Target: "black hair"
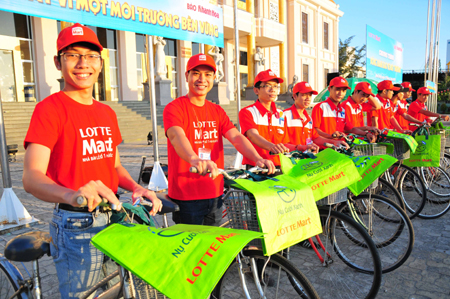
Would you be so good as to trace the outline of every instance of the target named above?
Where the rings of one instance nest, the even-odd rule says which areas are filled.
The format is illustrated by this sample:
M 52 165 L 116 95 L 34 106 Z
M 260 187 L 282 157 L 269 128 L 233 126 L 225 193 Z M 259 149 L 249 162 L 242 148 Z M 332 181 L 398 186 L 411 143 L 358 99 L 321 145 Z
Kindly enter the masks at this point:
M 255 85 L 254 87 L 256 88 L 260 88 L 261 86 L 262 81 L 258 81 Z

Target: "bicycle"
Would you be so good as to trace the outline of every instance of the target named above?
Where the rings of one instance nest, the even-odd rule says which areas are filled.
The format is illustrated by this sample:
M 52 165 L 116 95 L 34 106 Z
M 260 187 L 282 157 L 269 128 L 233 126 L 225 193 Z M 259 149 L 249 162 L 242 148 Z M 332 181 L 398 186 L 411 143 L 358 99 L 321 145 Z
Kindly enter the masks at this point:
M 423 180 L 427 190 L 427 195 L 424 207 L 418 215 L 418 217 L 425 219 L 434 219 L 445 215 L 450 209 L 450 177 L 446 170 L 440 166 L 438 167 L 417 167 L 416 169 Z M 440 165 L 447 166 L 445 152 L 446 139 L 444 130 L 435 129 L 430 132 L 430 128 L 436 126 L 441 120 L 440 118 L 436 118 L 431 124 L 427 124 L 417 125 L 418 127 L 413 134 L 424 133 L 428 135 L 437 135 L 441 136 Z
M 14 298 L 23 299 L 32 298 L 41 299 L 41 281 L 39 273 L 39 265 L 38 261 L 45 255 L 50 256 L 50 245 L 51 239 L 49 233 L 40 231 L 36 231 L 17 236 L 8 242 L 5 248 L 5 255 L 0 254 L 0 298 Z M 97 292 L 113 280 L 119 277 L 119 281 L 101 293 L 97 298 L 152 298 L 143 296 L 152 293 L 157 294 L 156 290 L 135 276 L 129 271 L 118 265 L 118 269 L 104 278 L 88 290 L 82 298 L 88 298 L 88 296 Z M 177 205 L 167 200 L 158 194 L 158 196 L 163 203 L 163 208 L 158 214 L 163 216 L 166 220 L 166 214 L 171 213 L 179 209 Z M 25 278 L 13 262 L 32 262 L 32 274 L 25 268 L 30 278 Z M 85 199 L 81 197 L 77 199 L 79 204 L 85 203 Z M 103 207 L 108 204 L 102 203 Z
M 292 246 L 280 253 L 298 268 L 301 272 L 306 274 L 321 298 L 335 298 L 340 296 L 344 298 L 372 298 L 376 296 L 380 287 L 382 274 L 381 261 L 374 242 L 362 226 L 346 215 L 331 210 L 327 207 L 318 207 L 323 233 L 315 237 L 327 256 L 322 257 L 318 251 L 306 249 L 298 245 Z M 227 212 L 231 219 L 231 225 L 237 225 L 241 228 L 259 231 L 258 220 L 256 216 L 255 200 L 252 195 L 245 191 L 237 190 L 238 194 L 233 197 L 235 204 L 227 206 Z M 363 241 L 357 245 L 344 235 L 343 227 Z M 285 153 L 288 157 L 305 158 L 309 157 L 309 153 L 290 152 L 292 153 Z M 232 210 L 237 206 L 245 206 L 247 213 L 241 215 Z M 321 262 L 313 263 L 318 257 Z M 338 200 L 337 195 L 332 198 Z M 314 243 L 310 244 L 315 247 Z
M 411 254 L 415 238 L 413 226 L 409 218 L 402 208 L 394 202 L 383 196 L 372 192 L 373 189 L 377 190 L 379 183 L 377 179 L 373 182 L 371 186 L 356 197 L 350 191 L 345 200 L 335 206 L 336 211 L 343 213 L 353 218 L 356 222 L 364 227 L 375 243 L 382 262 L 382 273 L 388 273 L 400 267 L 408 258 Z M 355 155 L 367 154 L 376 155 L 376 145 L 367 144 L 362 147 L 352 147 L 344 152 L 349 155 L 357 154 Z M 356 243 L 360 242 L 349 233 L 346 235 Z M 343 152 L 342 148 L 338 148 L 329 145 L 336 150 Z M 390 185 L 382 180 L 386 187 Z

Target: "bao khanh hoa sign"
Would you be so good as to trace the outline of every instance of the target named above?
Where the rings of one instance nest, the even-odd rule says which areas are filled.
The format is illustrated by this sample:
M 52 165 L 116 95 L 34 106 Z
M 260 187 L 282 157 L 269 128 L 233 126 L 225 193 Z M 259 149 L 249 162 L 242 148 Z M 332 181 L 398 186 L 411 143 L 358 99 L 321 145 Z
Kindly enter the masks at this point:
M 81 24 L 158 36 L 180 40 L 184 40 L 216 46 L 223 47 L 223 13 L 222 8 L 203 1 L 187 0 L 94 0 L 2 0 L 0 4 L 0 10 L 10 11 L 10 12 L 70 22 L 77 22 Z

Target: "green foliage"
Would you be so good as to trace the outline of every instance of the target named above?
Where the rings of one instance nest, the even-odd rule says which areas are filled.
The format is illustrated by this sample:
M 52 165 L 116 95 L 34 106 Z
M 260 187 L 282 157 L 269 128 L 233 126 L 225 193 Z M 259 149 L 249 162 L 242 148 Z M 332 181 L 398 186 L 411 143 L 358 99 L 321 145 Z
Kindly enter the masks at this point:
M 343 41 L 340 38 L 339 43 L 339 71 L 340 75 L 346 78 L 352 78 L 357 72 L 362 70 L 366 63 L 365 60 L 366 49 L 366 45 L 359 47 L 351 47 L 350 44 L 354 36 L 352 36 Z
M 445 113 L 447 112 L 447 108 L 448 108 L 446 104 L 444 103 L 442 103 L 439 107 L 440 114 L 441 113 Z

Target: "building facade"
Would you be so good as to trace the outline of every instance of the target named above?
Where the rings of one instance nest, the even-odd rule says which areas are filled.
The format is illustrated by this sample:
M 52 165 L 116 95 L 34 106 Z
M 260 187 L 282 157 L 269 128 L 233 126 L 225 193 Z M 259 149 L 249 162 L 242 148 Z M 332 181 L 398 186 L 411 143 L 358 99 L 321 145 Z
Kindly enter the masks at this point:
M 263 60 L 263 69 L 269 68 L 285 79 L 281 92 L 286 92 L 288 84 L 292 82 L 294 75 L 301 81 L 308 81 L 317 90 L 325 89 L 327 73 L 338 71 L 338 40 L 339 18 L 344 14 L 333 0 L 254 0 L 238 1 L 238 17 L 240 61 L 239 70 L 240 85 L 237 90 L 235 83 L 234 52 L 235 46 L 234 31 L 234 0 L 211 0 L 210 2 L 222 8 L 224 20 L 224 48 L 220 50 L 224 57 L 223 67 L 225 75 L 222 81 L 226 83 L 226 100 L 235 100 L 235 92 L 239 90 L 244 99 L 246 95 L 245 89 L 251 91 L 256 70 L 255 54 L 259 55 L 259 61 Z M 2 101 L 13 102 L 40 101 L 49 95 L 60 90 L 62 85 L 61 73 L 54 67 L 54 58 L 58 33 L 70 23 L 0 11 L 0 93 Z M 105 49 L 102 53 L 104 60 L 104 67 L 93 94 L 94 98 L 100 101 L 136 101 L 149 100 L 146 92 L 147 70 L 145 35 L 96 27 L 90 27 L 95 31 Z M 201 45 L 187 41 L 166 39 L 165 60 L 167 68 L 167 79 L 171 80 L 171 97 L 175 98 L 188 93 L 184 75 L 188 58 L 200 52 Z M 205 44 L 205 53 L 211 48 Z

